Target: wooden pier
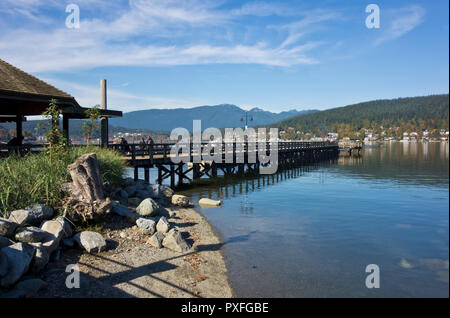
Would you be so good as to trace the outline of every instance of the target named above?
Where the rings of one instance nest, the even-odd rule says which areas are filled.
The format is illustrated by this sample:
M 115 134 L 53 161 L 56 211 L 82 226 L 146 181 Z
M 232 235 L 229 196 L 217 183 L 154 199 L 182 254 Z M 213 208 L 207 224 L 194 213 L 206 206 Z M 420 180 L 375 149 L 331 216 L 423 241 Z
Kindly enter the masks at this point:
M 204 153 L 205 147 L 210 147 L 210 143 L 202 143 L 200 147 L 195 147 L 191 144 L 184 145 L 187 154 L 178 156 L 183 161 L 175 164 L 174 157 L 171 152 L 176 143 L 162 143 L 154 144 L 149 147 L 133 144 L 124 146 L 120 144 L 109 145 L 109 147 L 120 151 L 125 157 L 128 164 L 134 168 L 134 179 L 138 180 L 139 169 L 144 169 L 144 181 L 150 184 L 150 168 L 157 168 L 157 181 L 160 185 L 165 179 L 169 179 L 171 187 L 180 186 L 185 183 L 189 183 L 203 177 L 215 178 L 219 175 L 230 176 L 249 174 L 260 174 L 260 168 L 268 164 L 261 162 L 259 154 L 270 156 L 272 143 L 267 142 L 264 149 L 258 149 L 259 143 L 251 144 L 247 142 L 240 144 L 234 143 L 227 144 L 223 143 L 215 145 L 221 150 L 222 160 L 208 161 L 194 160 L 200 157 L 199 154 Z M 318 162 L 338 157 L 339 147 L 337 143 L 323 142 L 305 142 L 301 141 L 289 142 L 278 141 L 278 155 L 273 162 L 278 168 L 295 167 Z M 225 159 L 233 158 L 231 162 Z
M 354 155 L 359 156 L 364 145 L 364 142 L 357 140 L 349 140 L 347 141 L 341 141 L 338 143 L 339 149 L 339 151 L 344 152 L 345 152 L 350 156 Z

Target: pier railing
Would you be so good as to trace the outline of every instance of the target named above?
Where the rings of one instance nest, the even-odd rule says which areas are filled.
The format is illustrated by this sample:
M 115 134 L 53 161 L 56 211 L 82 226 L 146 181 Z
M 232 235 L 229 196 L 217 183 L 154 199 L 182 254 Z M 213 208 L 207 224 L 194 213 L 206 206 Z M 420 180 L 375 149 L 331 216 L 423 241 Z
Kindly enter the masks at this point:
M 209 151 L 216 150 L 220 150 L 220 153 L 224 156 L 231 153 L 235 154 L 244 153 L 258 153 L 262 151 L 272 151 L 275 146 L 278 152 L 284 152 L 331 147 L 338 147 L 337 143 L 327 142 L 284 141 L 272 142 L 220 142 L 184 143 L 165 143 L 143 144 L 110 144 L 109 147 L 120 152 L 126 157 L 133 162 L 142 159 L 150 160 L 152 162 L 157 159 L 161 161 L 169 160 L 173 149 L 176 146 L 180 157 L 189 157 L 184 161 L 189 161 L 189 159 Z

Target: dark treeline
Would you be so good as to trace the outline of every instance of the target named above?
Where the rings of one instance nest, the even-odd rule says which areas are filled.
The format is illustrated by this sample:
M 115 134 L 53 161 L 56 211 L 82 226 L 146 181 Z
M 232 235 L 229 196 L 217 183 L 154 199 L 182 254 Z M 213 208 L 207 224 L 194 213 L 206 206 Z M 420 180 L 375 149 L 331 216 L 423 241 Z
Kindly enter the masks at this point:
M 392 134 L 401 134 L 407 131 L 422 131 L 426 129 L 431 130 L 448 129 L 449 125 L 449 94 L 435 95 L 421 97 L 401 98 L 389 100 L 378 100 L 351 105 L 303 115 L 296 116 L 282 121 L 273 125 L 282 129 L 289 130 L 289 126 L 297 131 L 314 133 L 319 136 L 321 132 L 320 128 L 332 131 L 339 132 L 340 136 L 357 134 L 364 128 L 376 131 L 387 130 L 398 127 L 398 130 L 392 129 Z

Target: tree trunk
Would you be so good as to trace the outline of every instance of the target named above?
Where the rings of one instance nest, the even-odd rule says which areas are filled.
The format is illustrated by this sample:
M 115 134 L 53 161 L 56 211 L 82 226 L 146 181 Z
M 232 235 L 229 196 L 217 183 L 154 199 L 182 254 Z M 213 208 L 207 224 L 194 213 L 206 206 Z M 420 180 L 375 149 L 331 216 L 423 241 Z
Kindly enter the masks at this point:
M 90 154 L 86 154 L 80 157 L 73 163 L 68 166 L 68 171 L 72 177 L 73 183 L 72 191 L 73 197 L 86 203 L 92 203 L 95 201 L 103 201 L 105 197 L 102 185 L 99 166 L 95 152 Z

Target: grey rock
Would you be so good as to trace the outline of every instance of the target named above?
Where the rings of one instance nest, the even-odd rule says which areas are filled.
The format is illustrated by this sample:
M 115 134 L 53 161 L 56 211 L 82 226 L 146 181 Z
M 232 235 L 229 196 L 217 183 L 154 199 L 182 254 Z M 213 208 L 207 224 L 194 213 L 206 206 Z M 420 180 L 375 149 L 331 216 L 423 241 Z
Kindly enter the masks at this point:
M 144 199 L 151 197 L 151 193 L 149 191 L 143 190 L 137 190 L 136 193 L 136 197 L 137 197 L 143 200 Z
M 174 193 L 174 192 L 171 188 L 165 185 L 153 184 L 155 185 L 149 185 L 148 188 L 151 194 L 151 197 L 157 199 L 164 199 L 162 198 L 169 199 L 169 201 Z
M 18 226 L 18 225 L 16 222 L 2 218 L 0 218 L 0 236 L 11 237 L 13 236 L 15 231 Z
M 35 254 L 31 263 L 31 271 L 34 273 L 39 273 L 48 264 L 50 257 L 50 255 L 47 248 L 41 243 L 32 243 L 29 245 L 33 245 L 36 249 L 36 250 Z
M 149 198 L 147 198 L 140 203 L 136 209 L 136 211 L 139 215 L 144 216 L 153 216 L 157 215 L 157 212 L 160 207 L 153 199 Z
M 42 224 L 41 229 L 49 233 L 49 238 L 47 241 L 43 242 L 43 246 L 47 248 L 49 255 L 58 247 L 62 238 L 64 234 L 64 227 L 62 223 L 56 220 L 52 220 L 50 221 L 46 221 Z
M 146 234 L 150 235 L 154 234 L 156 230 L 155 228 L 156 223 L 154 220 L 147 218 L 140 218 L 136 220 L 136 224 L 141 230 L 144 234 Z
M 125 206 L 119 203 L 113 201 L 112 204 L 112 211 L 117 214 L 124 217 L 130 218 L 130 220 L 134 221 L 138 219 L 140 216 L 136 213 L 133 212 Z
M 59 222 L 62 225 L 63 229 L 63 238 L 67 238 L 71 237 L 73 233 L 72 226 L 71 227 L 69 220 L 62 216 L 58 216 L 55 221 Z
M 192 247 L 182 238 L 181 233 L 175 230 L 173 231 L 169 231 L 163 240 L 162 243 L 163 246 L 171 250 L 182 253 L 185 252 L 190 251 L 188 250 Z
M 7 246 L 14 244 L 14 241 L 13 241 L 8 238 L 1 236 L 0 237 L 0 249 Z
M 78 244 L 79 246 L 83 248 L 89 253 L 98 253 L 105 250 L 106 248 L 106 242 L 102 235 L 100 233 L 89 231 L 82 231 L 84 232 L 77 233 L 73 238 Z
M 17 223 L 20 225 L 25 225 L 25 224 L 38 226 L 41 222 L 52 217 L 55 211 L 50 207 L 43 204 L 36 204 L 21 210 L 12 211 L 10 214 L 9 220 Z
M 176 194 L 172 196 L 171 201 L 172 204 L 178 206 L 183 207 L 187 207 L 190 205 L 188 197 L 187 197 L 183 195 L 178 195 Z
M 120 197 L 126 199 L 128 199 L 129 195 L 128 194 L 125 190 L 121 189 L 119 193 Z
M 215 200 L 207 198 L 202 198 L 199 200 L 199 204 L 202 206 L 209 207 L 207 206 L 213 207 L 221 206 L 222 202 L 221 200 Z
M 147 241 L 147 243 L 157 248 L 162 248 L 162 241 L 164 240 L 165 236 L 164 234 L 160 232 L 155 232 Z
M 49 233 L 38 228 L 33 226 L 29 226 L 31 227 L 25 227 L 18 230 L 15 236 L 15 240 L 19 242 L 32 243 L 40 242 L 45 241 L 49 239 Z
M 1 278 L 0 283 L 1 287 L 8 287 L 16 283 L 25 272 L 27 271 L 35 253 L 35 247 L 32 246 L 26 243 L 19 242 L 1 249 L 0 252 L 1 253 L 6 256 L 8 264 L 8 270 L 6 274 Z
M 129 197 L 134 196 L 135 192 L 136 194 L 137 187 L 133 185 L 131 186 L 129 186 L 124 189 L 125 193 L 126 191 Z
M 135 184 L 135 182 L 133 178 L 126 178 L 123 180 L 123 184 L 126 186 L 131 186 Z
M 166 218 L 167 217 L 162 216 L 159 220 L 156 226 L 156 228 L 157 232 L 166 233 L 169 231 L 170 225 Z
M 141 202 L 143 200 L 137 197 L 129 197 L 127 201 L 128 205 L 134 206 L 138 206 Z

